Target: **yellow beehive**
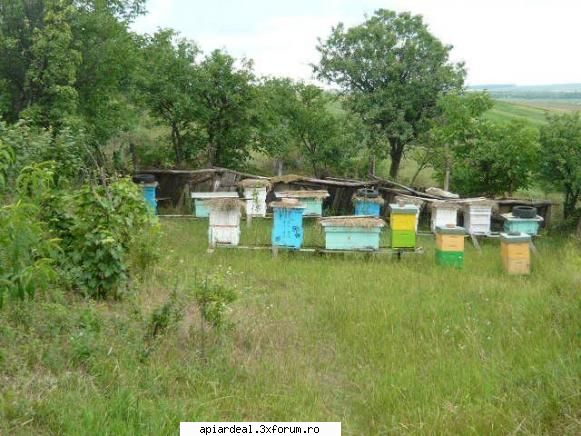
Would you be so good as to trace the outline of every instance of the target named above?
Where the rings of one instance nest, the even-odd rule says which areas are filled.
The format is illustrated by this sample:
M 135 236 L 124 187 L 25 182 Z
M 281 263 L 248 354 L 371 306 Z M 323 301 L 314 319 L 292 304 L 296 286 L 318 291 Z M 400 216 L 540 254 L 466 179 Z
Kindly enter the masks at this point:
M 504 269 L 510 274 L 530 274 L 531 269 L 530 246 L 531 236 L 523 233 L 513 234 L 501 233 L 501 252 Z
M 457 252 L 464 251 L 464 239 L 465 239 L 463 234 L 446 234 L 436 233 L 436 245 L 438 250 L 445 251 L 453 251 Z
M 419 208 L 411 204 L 390 204 L 390 208 L 391 212 L 390 217 L 390 224 L 391 230 L 400 231 L 416 231 L 417 216 Z

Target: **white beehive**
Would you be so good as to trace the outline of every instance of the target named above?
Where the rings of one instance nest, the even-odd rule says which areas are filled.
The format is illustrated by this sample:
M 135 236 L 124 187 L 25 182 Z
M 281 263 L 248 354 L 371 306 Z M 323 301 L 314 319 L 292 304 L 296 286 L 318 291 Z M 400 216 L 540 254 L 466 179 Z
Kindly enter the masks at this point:
M 240 231 L 241 203 L 238 199 L 229 198 L 225 199 L 216 199 L 205 201 L 209 208 L 209 241 L 210 247 L 214 247 L 218 244 L 225 244 L 238 246 L 240 238 Z
M 458 210 L 460 206 L 458 204 L 446 202 L 435 202 L 431 204 L 431 230 L 435 233 L 437 227 L 441 227 L 456 226 L 458 218 Z
M 242 189 L 244 198 L 246 202 L 246 215 L 249 217 L 265 217 L 267 209 L 266 201 L 268 189 L 271 187 L 269 179 L 243 179 L 237 185 Z
M 468 234 L 484 235 L 491 233 L 491 227 L 492 207 L 493 203 L 489 201 L 483 201 L 485 202 L 466 203 L 464 209 L 464 226 Z

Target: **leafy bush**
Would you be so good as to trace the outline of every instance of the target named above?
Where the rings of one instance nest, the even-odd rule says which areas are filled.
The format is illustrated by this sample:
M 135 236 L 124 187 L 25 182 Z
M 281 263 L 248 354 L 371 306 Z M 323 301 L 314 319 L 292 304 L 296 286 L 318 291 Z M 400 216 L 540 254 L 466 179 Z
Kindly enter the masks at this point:
M 73 207 L 71 225 L 66 238 L 66 246 L 77 283 L 90 297 L 104 298 L 111 296 L 117 297 L 128 279 L 128 255 L 134 243 L 154 226 L 156 221 L 149 211 L 138 187 L 128 179 L 120 179 L 107 186 L 86 185 L 72 196 Z M 149 264 L 152 260 L 141 254 L 141 266 Z
M 2 306 L 5 292 L 11 297 L 23 300 L 27 297 L 33 298 L 37 289 L 46 289 L 56 277 L 56 272 L 53 266 L 53 260 L 57 255 L 59 248 L 58 241 L 50 237 L 46 224 L 40 220 L 40 209 L 34 200 L 50 189 L 53 172 L 51 163 L 30 165 L 23 169 L 17 179 L 16 190 L 17 202 L 0 207 L 0 307 Z M 0 149 L 0 174 L 4 174 L 10 169 L 12 151 L 9 147 L 3 145 Z
M 205 279 L 201 284 L 197 284 L 193 294 L 200 309 L 201 315 L 204 321 L 217 330 L 219 330 L 230 327 L 231 325 L 226 318 L 226 315 L 229 310 L 229 305 L 235 301 L 237 297 L 235 289 L 227 285 L 220 276 L 214 275 Z

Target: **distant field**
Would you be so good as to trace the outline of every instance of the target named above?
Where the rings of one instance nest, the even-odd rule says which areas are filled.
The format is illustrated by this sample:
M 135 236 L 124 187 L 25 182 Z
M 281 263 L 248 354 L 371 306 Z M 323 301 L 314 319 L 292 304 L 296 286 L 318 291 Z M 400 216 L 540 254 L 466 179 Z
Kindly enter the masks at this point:
M 561 99 L 553 100 L 499 100 L 497 99 L 493 108 L 485 114 L 488 119 L 501 122 L 516 119 L 522 119 L 528 121 L 538 127 L 546 123 L 546 114 L 556 112 L 560 113 L 578 110 L 581 110 L 581 100 L 570 99 L 570 100 Z

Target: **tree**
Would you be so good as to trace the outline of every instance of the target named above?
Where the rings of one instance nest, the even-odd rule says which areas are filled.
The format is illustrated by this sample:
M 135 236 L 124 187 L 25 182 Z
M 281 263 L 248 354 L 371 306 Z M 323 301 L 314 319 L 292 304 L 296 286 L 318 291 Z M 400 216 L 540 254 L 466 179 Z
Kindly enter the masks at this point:
M 256 101 L 256 93 L 251 61 L 242 60 L 239 67 L 235 66 L 235 59 L 223 51 L 215 50 L 205 57 L 198 67 L 198 80 L 195 86 L 196 96 L 199 100 L 200 109 L 196 119 L 196 140 L 205 146 L 207 164 L 211 166 L 239 167 L 243 166 L 249 155 L 249 150 L 252 144 L 254 130 L 253 107 Z
M 141 73 L 140 88 L 145 104 L 154 116 L 160 120 L 170 128 L 171 143 L 173 147 L 175 156 L 175 162 L 178 166 L 184 161 L 187 147 L 191 148 L 193 141 L 193 123 L 199 111 L 199 103 L 195 88 L 198 77 L 194 64 L 199 51 L 193 43 L 184 39 L 177 39 L 176 33 L 171 30 L 162 30 L 150 37 L 146 37 L 144 44 L 144 56 L 143 69 Z
M 0 116 L 12 123 L 23 117 L 31 120 L 43 127 L 51 126 L 57 130 L 68 125 L 81 126 L 91 133 L 93 145 L 101 145 L 113 136 L 131 125 L 134 112 L 130 101 L 134 74 L 136 69 L 139 52 L 134 36 L 128 30 L 129 22 L 143 11 L 144 0 L 3 0 L 0 4 L 0 109 Z
M 277 159 L 281 159 L 290 154 L 291 150 L 295 150 L 306 159 L 314 174 L 319 178 L 333 171 L 342 173 L 349 165 L 349 158 L 357 153 L 359 140 L 356 136 L 356 118 L 339 110 L 332 110 L 333 106 L 337 107 L 337 97 L 314 85 L 293 82 L 287 79 L 270 79 L 262 85 L 261 92 L 264 98 L 259 118 L 263 121 L 260 133 L 264 151 Z
M 414 151 L 418 168 L 411 183 L 424 167 L 430 166 L 435 169 L 437 174 L 444 180 L 444 190 L 448 190 L 451 171 L 454 166 L 454 152 L 458 146 L 464 147 L 475 142 L 480 136 L 484 121 L 482 115 L 493 106 L 493 101 L 486 92 L 464 92 L 460 93 L 452 92 L 439 99 L 438 104 L 439 115 L 431 121 L 431 128 L 426 134 L 421 136 L 419 144 Z
M 451 47 L 443 44 L 431 34 L 420 16 L 413 16 L 408 13 L 397 14 L 391 11 L 380 9 L 364 23 L 346 30 L 342 22 L 333 28 L 331 35 L 324 43 L 320 42 L 317 48 L 321 56 L 319 65 L 313 68 L 319 78 L 338 85 L 348 95 L 347 102 L 349 109 L 359 114 L 370 130 L 376 131 L 389 140 L 389 154 L 391 158 L 390 176 L 396 178 L 406 148 L 430 127 L 428 122 L 437 112 L 437 100 L 444 93 L 462 88 L 465 73 L 462 65 L 449 63 L 449 54 Z
M 537 168 L 539 153 L 539 131 L 524 121 L 516 120 L 509 123 L 498 124 L 486 121 L 482 121 L 474 136 L 462 144 L 458 143 L 453 150 L 454 167 L 451 176 L 451 183 L 453 190 L 469 195 L 483 195 L 492 196 L 505 193 L 511 196 L 516 190 L 529 187 Z
M 571 114 L 547 115 L 548 124 L 541 129 L 541 174 L 548 183 L 564 193 L 564 217 L 568 218 L 574 215 L 578 201 L 581 197 L 581 120 L 579 112 Z
M 12 123 L 22 116 L 33 119 L 40 125 L 46 127 L 50 125 L 57 126 L 65 119 L 75 114 L 78 100 L 77 92 L 74 86 L 81 54 L 73 47 L 73 38 L 70 21 L 75 9 L 65 2 L 35 0 L 28 2 L 13 0 L 7 0 L 0 8 L 0 58 L 0 81 L 7 96 L 2 108 L 2 116 Z

